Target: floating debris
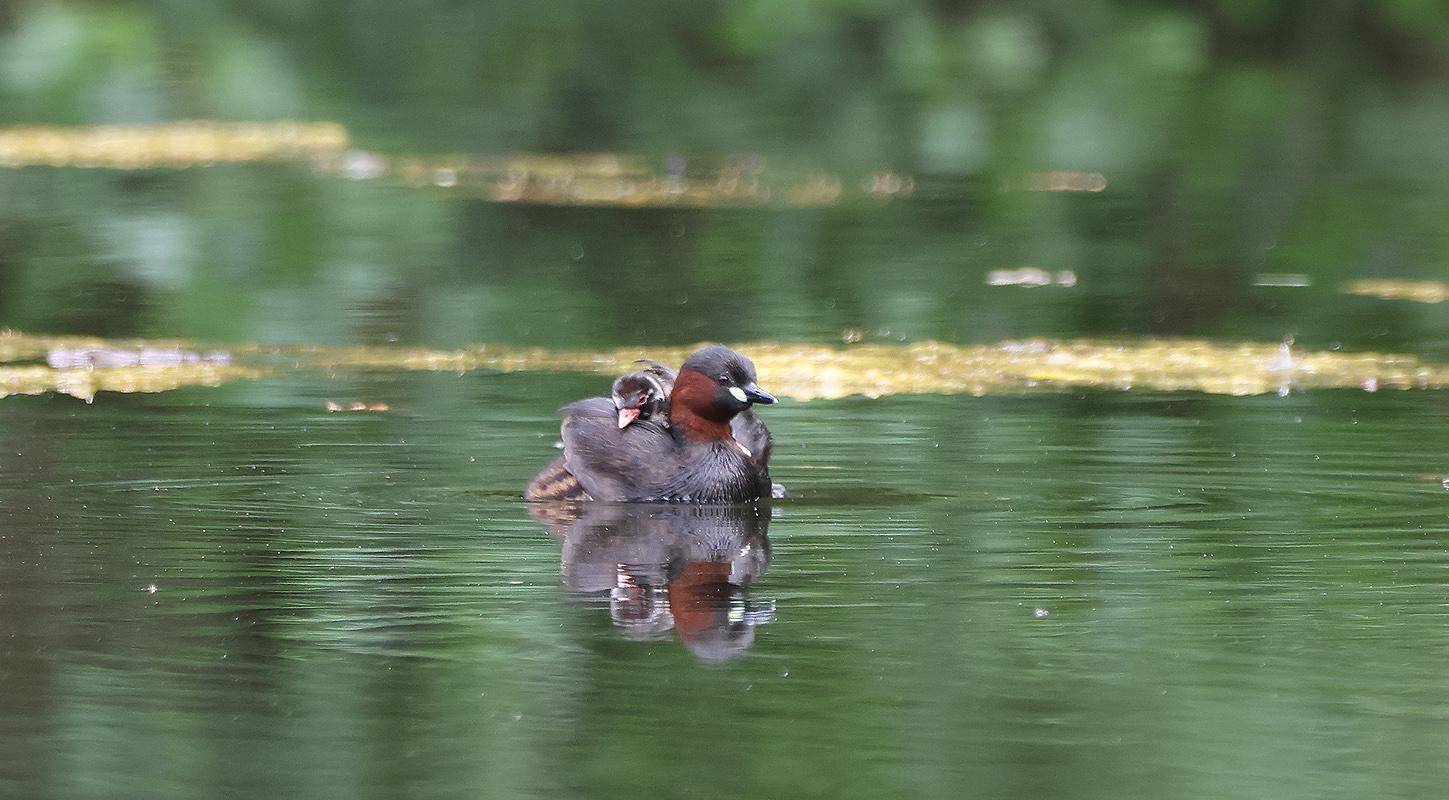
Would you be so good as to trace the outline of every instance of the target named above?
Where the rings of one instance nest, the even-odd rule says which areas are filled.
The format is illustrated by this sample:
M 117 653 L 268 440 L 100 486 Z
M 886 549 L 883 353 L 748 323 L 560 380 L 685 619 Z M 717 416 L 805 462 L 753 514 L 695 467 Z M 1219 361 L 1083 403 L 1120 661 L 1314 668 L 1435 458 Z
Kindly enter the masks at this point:
M 751 154 L 692 160 L 676 154 L 655 160 L 635 155 L 610 153 L 568 154 L 515 153 L 504 155 L 408 155 L 393 157 L 353 150 L 339 157 L 330 167 L 338 174 L 353 179 L 370 179 L 392 174 L 410 186 L 436 188 L 497 203 L 631 207 L 679 207 L 832 206 L 852 198 L 886 201 L 913 193 L 914 179 L 885 170 L 866 175 L 855 189 L 839 175 L 824 171 L 766 170 L 764 157 Z
M 1012 191 L 1090 192 L 1095 193 L 1103 191 L 1108 187 L 1108 180 L 1103 174 L 1095 172 L 1088 173 L 1071 171 L 1055 171 L 1040 173 L 1030 173 L 1014 181 L 1009 180 L 1003 183 L 1003 190 Z
M 388 403 L 373 403 L 353 402 L 344 404 L 329 400 L 326 402 L 325 407 L 328 412 L 340 412 L 344 411 L 355 412 L 382 412 L 390 410 Z
M 59 345 L 50 349 L 46 354 L 47 365 L 54 369 L 87 369 L 141 366 L 168 367 L 205 363 L 225 366 L 231 364 L 231 354 L 225 351 L 211 351 L 200 353 L 175 347 L 144 346 L 138 349 L 133 349 L 99 346 L 74 347 Z
M 1055 284 L 1066 287 L 1074 287 L 1077 283 L 1077 274 L 1071 270 L 1063 270 L 1054 274 L 1042 269 L 1028 266 L 1017 269 L 999 269 L 990 271 L 985 279 L 988 286 L 1008 286 L 1041 287 Z
M 1407 300 L 1432 304 L 1442 302 L 1449 298 L 1449 284 L 1435 281 L 1428 281 L 1393 279 L 1367 279 L 1352 282 L 1343 289 L 1343 293 L 1372 297 L 1387 300 Z
M 1284 273 L 1259 273 L 1254 276 L 1253 285 L 1260 287 L 1273 287 L 1304 288 L 1312 286 L 1312 278 L 1306 274 Z
M 207 167 L 225 163 L 301 162 L 319 174 L 359 181 L 390 177 L 413 187 L 443 189 L 461 196 L 502 203 L 631 207 L 829 207 L 851 199 L 886 201 L 914 193 L 913 178 L 883 169 L 853 181 L 820 169 L 766 169 L 764 157 L 748 153 L 706 158 L 673 154 L 654 159 L 628 154 L 549 154 L 537 153 L 485 154 L 389 155 L 353 148 L 348 130 L 336 122 L 230 123 L 198 119 L 164 124 L 114 125 L 86 127 L 30 126 L 0 128 L 0 169 L 40 166 L 133 170 Z
M 984 345 L 960 345 L 929 341 L 906 344 L 859 343 L 842 347 L 762 342 L 731 345 L 754 359 L 762 382 L 775 394 L 800 400 L 903 394 L 1013 394 L 1031 391 L 1132 390 L 1248 395 L 1332 387 L 1365 390 L 1449 388 L 1449 364 L 1432 364 L 1410 355 L 1297 350 L 1291 342 L 1222 344 L 1196 340 L 1111 341 L 1027 339 Z M 0 330 L 0 362 L 17 365 L 0 367 L 0 395 L 60 392 L 90 400 L 99 391 L 148 392 L 289 374 L 336 376 L 347 371 L 581 371 L 615 375 L 632 368 L 635 359 L 646 358 L 678 364 L 698 347 L 624 348 L 608 351 L 562 351 L 482 345 L 447 352 L 419 348 L 232 345 L 212 348 L 181 341 L 110 341 L 77 337 L 39 337 Z M 328 410 L 383 411 L 383 403 L 333 403 Z

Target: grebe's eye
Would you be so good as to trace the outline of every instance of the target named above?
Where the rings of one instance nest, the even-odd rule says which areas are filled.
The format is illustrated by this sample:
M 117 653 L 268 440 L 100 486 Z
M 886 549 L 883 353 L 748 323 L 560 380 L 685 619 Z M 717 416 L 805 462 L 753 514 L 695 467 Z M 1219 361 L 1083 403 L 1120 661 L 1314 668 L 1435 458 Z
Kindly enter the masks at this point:
M 730 376 L 727 374 L 721 374 L 717 379 L 718 383 L 722 385 L 728 385 L 730 382 Z

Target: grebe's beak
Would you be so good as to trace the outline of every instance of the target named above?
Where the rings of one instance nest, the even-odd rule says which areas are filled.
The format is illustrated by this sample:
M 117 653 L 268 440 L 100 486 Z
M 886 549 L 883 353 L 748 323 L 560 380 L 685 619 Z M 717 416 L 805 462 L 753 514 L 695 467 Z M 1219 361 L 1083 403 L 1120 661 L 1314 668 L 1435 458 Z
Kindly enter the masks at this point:
M 639 417 L 640 413 L 640 408 L 626 407 L 618 409 L 618 425 L 619 429 L 625 428 Z
M 756 384 L 752 382 L 741 387 L 745 396 L 749 402 L 764 404 L 773 404 L 777 402 L 776 398 L 763 390 Z

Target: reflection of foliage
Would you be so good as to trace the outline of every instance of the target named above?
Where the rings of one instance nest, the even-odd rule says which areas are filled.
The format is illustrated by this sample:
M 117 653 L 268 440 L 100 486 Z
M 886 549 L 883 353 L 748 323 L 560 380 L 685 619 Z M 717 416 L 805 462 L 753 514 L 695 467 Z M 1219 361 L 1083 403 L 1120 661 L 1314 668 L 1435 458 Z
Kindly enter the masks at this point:
M 0 124 L 98 124 L 206 117 L 224 120 L 337 119 L 375 152 L 615 151 L 646 156 L 757 153 L 770 170 L 909 171 L 921 180 L 920 206 L 906 213 L 837 211 L 811 218 L 772 216 L 738 242 L 729 214 L 699 214 L 676 244 L 694 284 L 679 288 L 715 309 L 771 307 L 738 336 L 834 336 L 842 326 L 951 339 L 1046 333 L 1081 322 L 1107 335 L 1147 330 L 1236 333 L 1223 319 L 1255 306 L 1245 279 L 1258 270 L 1312 274 L 1321 285 L 1370 276 L 1433 277 L 1447 253 L 1437 230 L 1449 193 L 1442 51 L 1449 38 L 1449 9 L 1431 0 L 1378 3 L 1165 2 L 929 4 L 916 1 L 765 0 L 597 5 L 568 0 L 474 4 L 356 0 L 344 3 L 31 4 L 13 9 L 0 43 Z M 562 241 L 515 243 L 545 233 L 464 214 L 448 198 L 276 172 L 209 172 L 158 188 L 131 180 L 0 176 L 8 225 L 0 230 L 0 322 L 75 330 L 49 300 L 25 293 L 63 218 L 77 225 L 95 263 L 146 292 L 155 316 L 128 322 L 120 333 L 167 321 L 195 335 L 235 338 L 320 321 L 328 336 L 347 337 L 347 309 L 388 303 L 432 316 L 401 327 L 495 340 L 579 337 L 581 331 L 680 341 L 714 335 L 666 315 L 618 324 L 621 306 L 588 295 L 653 243 L 626 242 L 578 256 L 503 263 L 498 248 L 575 252 Z M 1078 273 L 1085 289 L 1070 307 L 1037 308 L 1027 329 L 1002 330 L 1004 314 L 979 313 L 981 275 L 1025 266 Z M 1106 175 L 1109 189 L 1088 199 L 997 191 L 1052 170 Z M 342 302 L 284 311 L 253 293 L 271 280 L 324 284 Z M 474 254 L 449 252 L 449 242 L 477 240 L 492 273 L 526 269 L 546 291 L 531 294 L 471 271 Z M 653 284 L 676 282 L 662 245 L 644 255 Z M 153 267 L 160 244 L 135 245 L 141 229 L 172 244 L 165 269 Z M 502 324 L 483 308 L 520 308 L 534 321 Z M 448 287 L 430 284 L 442 263 L 461 264 Z M 593 318 L 562 320 L 565 304 Z

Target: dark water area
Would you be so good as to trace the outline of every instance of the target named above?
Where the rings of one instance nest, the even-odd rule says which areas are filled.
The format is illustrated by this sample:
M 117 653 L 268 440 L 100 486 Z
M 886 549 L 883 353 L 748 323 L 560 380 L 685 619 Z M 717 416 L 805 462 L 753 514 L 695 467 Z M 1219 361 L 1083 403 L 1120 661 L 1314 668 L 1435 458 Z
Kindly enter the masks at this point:
M 771 474 L 792 496 L 744 507 L 529 506 L 521 490 L 556 453 L 558 406 L 607 391 L 611 374 L 405 370 L 309 368 L 207 389 L 0 397 L 0 797 L 853 798 L 1440 798 L 1449 769 L 1449 404 L 1441 390 L 1310 389 L 1247 397 L 1125 389 L 793 399 L 759 410 L 776 438 Z M 1371 351 L 1449 363 L 1449 122 L 1449 12 L 1441 2 L 733 3 L 416 3 L 23 3 L 0 13 L 0 330 L 186 342 L 163 352 L 229 355 L 229 345 L 337 346 L 536 348 L 544 352 L 729 342 L 975 345 L 1030 338 L 1283 344 L 1282 353 Z M 754 205 L 533 202 L 461 189 L 449 164 L 514 153 L 581 164 L 601 153 L 640 159 L 668 180 L 708 181 L 718 163 L 777 188 Z M 326 121 L 348 136 L 339 161 L 182 159 L 163 167 L 90 167 L 45 131 L 184 122 Z M 1413 300 L 1352 289 L 1363 280 L 1417 281 Z M 841 192 L 796 203 L 785 189 L 807 179 Z M 49 155 L 19 162 L 13 130 Z
M 483 374 L 412 377 L 353 388 L 389 393 L 393 413 L 328 414 L 267 384 L 156 397 L 9 398 L 0 409 L 3 536 L 3 792 L 10 796 L 268 795 L 579 796 L 962 796 L 1176 796 L 1273 795 L 1431 797 L 1444 785 L 1445 569 L 1449 562 L 1442 405 L 1437 394 L 1334 392 L 1248 398 L 1106 394 L 785 402 L 764 412 L 778 440 L 774 476 L 797 495 L 759 510 L 608 506 L 568 525 L 535 520 L 517 492 L 552 451 L 548 409 L 600 377 Z M 649 588 L 668 584 L 667 609 L 647 609 Z

